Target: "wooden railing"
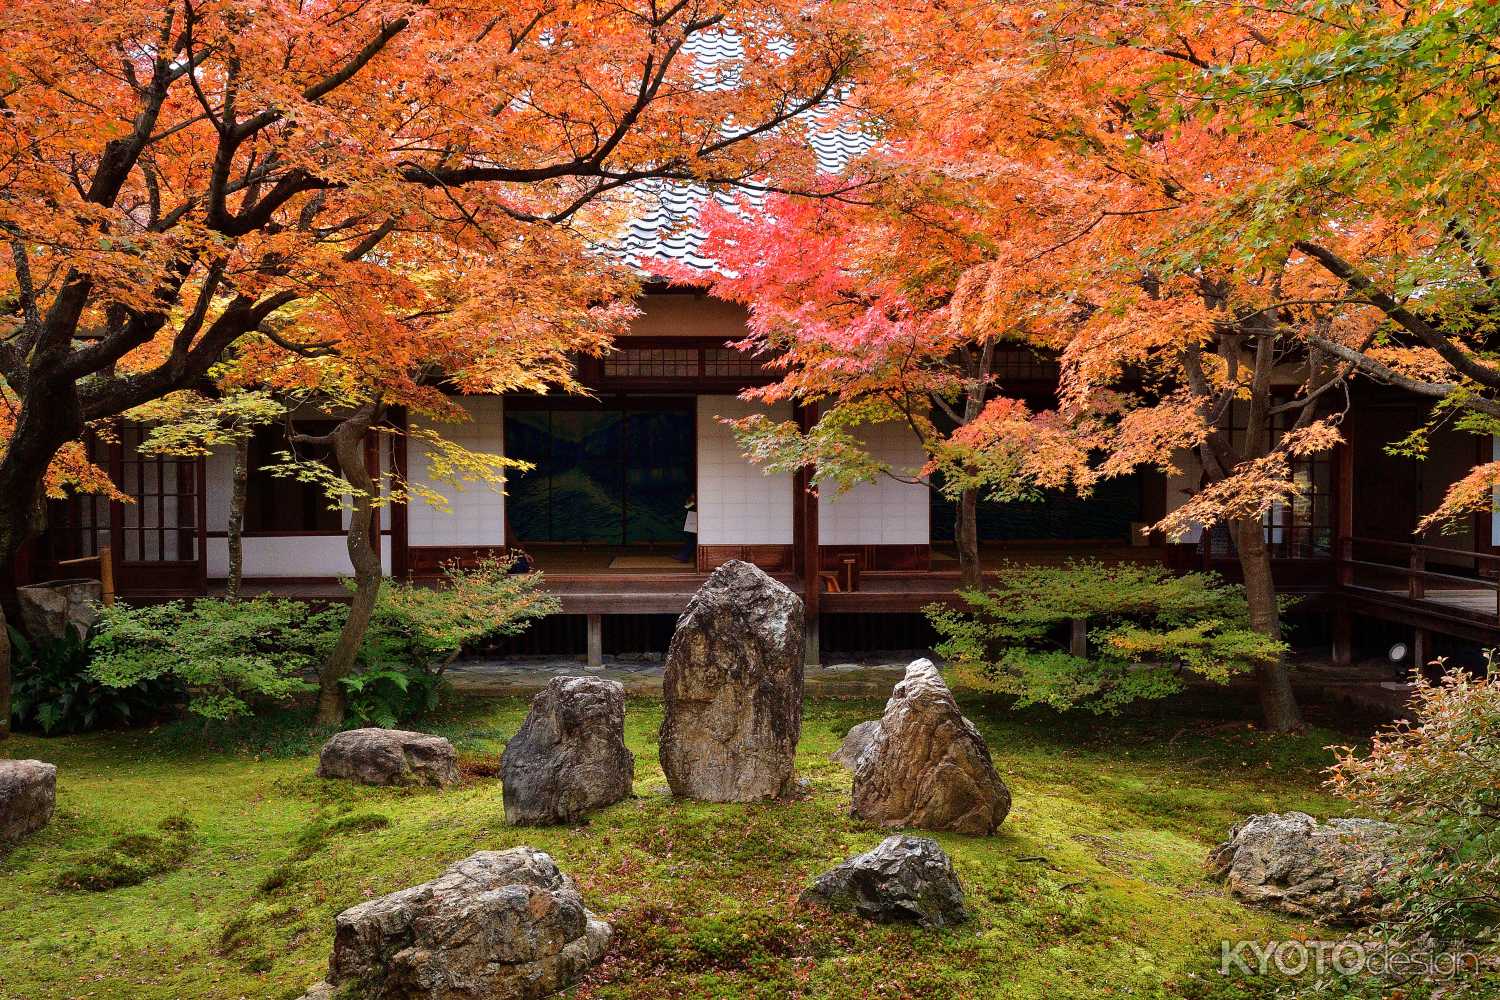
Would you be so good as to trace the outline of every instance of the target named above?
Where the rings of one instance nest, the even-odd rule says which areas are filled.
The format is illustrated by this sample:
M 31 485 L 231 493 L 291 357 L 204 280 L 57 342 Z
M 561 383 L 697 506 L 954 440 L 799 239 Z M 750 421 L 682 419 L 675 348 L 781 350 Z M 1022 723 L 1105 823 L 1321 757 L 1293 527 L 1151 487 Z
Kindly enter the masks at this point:
M 1359 537 L 1346 537 L 1339 540 L 1336 556 L 1337 579 L 1340 586 L 1353 589 L 1375 590 L 1388 594 L 1393 590 L 1360 582 L 1360 575 L 1388 582 L 1399 581 L 1403 584 L 1406 598 L 1413 601 L 1432 600 L 1428 588 L 1439 591 L 1490 591 L 1494 596 L 1491 614 L 1500 621 L 1500 555 L 1441 546 Z M 1431 569 L 1430 565 L 1457 562 L 1472 562 L 1476 571 L 1473 576 Z M 1391 553 L 1387 562 L 1369 553 L 1372 548 L 1377 553 Z

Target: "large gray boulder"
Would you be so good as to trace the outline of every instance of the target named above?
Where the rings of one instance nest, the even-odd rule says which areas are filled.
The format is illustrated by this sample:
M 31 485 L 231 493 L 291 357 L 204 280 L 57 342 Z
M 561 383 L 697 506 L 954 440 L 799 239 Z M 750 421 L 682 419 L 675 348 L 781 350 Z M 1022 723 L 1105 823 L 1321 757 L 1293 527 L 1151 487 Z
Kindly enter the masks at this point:
M 872 745 L 880 728 L 880 720 L 870 720 L 856 725 L 849 730 L 837 751 L 830 755 L 830 760 L 853 772 L 861 756 Z
M 619 682 L 592 677 L 556 677 L 533 699 L 529 713 L 517 734 L 507 743 L 501 763 L 506 821 L 515 824 L 569 823 L 589 812 L 630 796 L 635 759 L 624 743 L 625 688 Z
M 456 750 L 447 739 L 410 731 L 376 728 L 366 728 L 338 733 L 326 742 L 320 753 L 317 775 L 323 778 L 346 779 L 369 785 L 421 785 L 446 786 L 459 781 Z
M 859 737 L 866 744 L 854 763 L 852 813 L 883 826 L 920 828 L 983 835 L 993 833 L 1009 812 L 1012 796 L 994 767 L 988 748 L 975 726 L 961 714 L 951 692 L 932 663 L 927 658 L 911 662 L 902 681 L 896 685 L 876 729 Z
M 16 588 L 16 594 L 22 621 L 28 634 L 36 640 L 65 638 L 70 628 L 85 637 L 99 619 L 99 607 L 103 597 L 101 581 L 89 578 L 71 578 L 44 582 Z
M 55 765 L 35 760 L 0 760 L 0 847 L 8 846 L 46 826 L 55 811 L 57 769 Z
M 781 798 L 795 791 L 794 756 L 800 733 L 804 654 L 803 603 L 792 591 L 749 563 L 732 560 L 718 567 L 695 595 L 679 620 L 668 650 L 664 674 L 665 717 L 660 730 L 660 761 L 674 795 L 716 802 L 744 802 Z
M 1329 924 L 1364 924 L 1378 919 L 1386 902 L 1380 890 L 1382 871 L 1394 862 L 1399 846 L 1399 828 L 1389 823 L 1363 819 L 1337 818 L 1321 823 L 1303 812 L 1253 815 L 1231 829 L 1229 839 L 1210 854 L 1210 865 L 1236 899 Z
M 891 835 L 872 850 L 851 859 L 819 877 L 800 897 L 801 901 L 836 910 L 848 910 L 875 922 L 915 922 L 926 927 L 943 927 L 967 920 L 962 888 L 948 855 L 931 839 Z
M 308 999 L 347 994 L 379 1000 L 525 1000 L 549 996 L 572 985 L 603 955 L 613 930 L 586 909 L 573 882 L 545 852 L 522 846 L 499 852 L 479 852 L 451 866 L 437 879 L 357 905 L 338 914 L 328 980 L 308 990 Z

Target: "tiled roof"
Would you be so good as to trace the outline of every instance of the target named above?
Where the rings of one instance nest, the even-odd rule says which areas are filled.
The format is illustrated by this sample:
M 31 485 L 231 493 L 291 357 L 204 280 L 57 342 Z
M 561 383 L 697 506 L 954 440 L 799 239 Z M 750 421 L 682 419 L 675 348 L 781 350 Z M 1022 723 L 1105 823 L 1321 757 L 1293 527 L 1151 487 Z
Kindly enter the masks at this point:
M 710 198 L 733 210 L 740 199 L 756 206 L 763 197 L 752 188 L 711 191 L 703 185 L 671 181 L 652 180 L 634 185 L 630 191 L 633 201 L 621 234 L 606 247 L 607 252 L 621 256 L 634 267 L 649 271 L 652 261 L 670 262 L 705 271 L 713 270 L 716 263 L 699 253 L 705 234 L 695 225 L 700 212 Z M 867 133 L 850 127 L 813 128 L 809 135 L 820 173 L 836 174 L 854 159 L 869 150 L 875 140 Z M 699 35 L 685 50 L 693 55 L 708 87 L 733 87 L 733 63 L 743 52 L 740 41 L 732 34 Z M 826 119 L 831 108 L 808 112 Z

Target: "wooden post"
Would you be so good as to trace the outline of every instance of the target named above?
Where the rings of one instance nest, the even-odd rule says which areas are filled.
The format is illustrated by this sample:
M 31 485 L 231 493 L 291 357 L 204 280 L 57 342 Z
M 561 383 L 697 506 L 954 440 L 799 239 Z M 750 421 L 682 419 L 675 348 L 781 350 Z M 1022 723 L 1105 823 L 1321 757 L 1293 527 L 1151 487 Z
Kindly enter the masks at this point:
M 1414 632 L 1412 654 L 1414 668 L 1418 670 L 1424 670 L 1431 656 L 1430 635 L 1426 629 L 1416 628 Z
M 602 614 L 589 614 L 586 619 L 587 649 L 587 667 L 591 670 L 601 670 L 603 665 L 602 655 Z
M 1086 660 L 1088 653 L 1087 618 L 1075 618 L 1071 620 L 1070 651 L 1071 656 Z
M 102 598 L 102 603 L 106 606 L 113 606 L 116 598 L 114 579 L 112 550 L 108 545 L 100 548 L 98 556 Z
M 1425 554 L 1418 546 L 1412 546 L 1409 559 L 1408 599 L 1416 600 L 1425 596 L 1425 581 L 1421 575 L 1425 569 Z
M 1353 638 L 1353 627 L 1352 614 L 1341 608 L 1334 611 L 1332 622 L 1331 660 L 1335 665 L 1344 666 L 1351 665 L 1353 658 L 1352 644 Z
M 820 666 L 820 628 L 821 564 L 818 527 L 819 513 L 816 483 L 812 480 L 810 467 L 803 467 L 793 476 L 794 502 L 800 513 L 798 520 L 800 529 L 793 544 L 801 550 L 803 571 L 805 630 L 805 666 L 814 668 Z M 796 408 L 795 412 L 799 426 L 804 433 L 814 425 L 817 417 L 816 404 Z
M 1354 556 L 1354 540 L 1349 537 L 1340 537 L 1336 544 L 1336 558 L 1337 580 L 1339 587 L 1348 587 L 1354 585 L 1354 570 L 1352 564 Z

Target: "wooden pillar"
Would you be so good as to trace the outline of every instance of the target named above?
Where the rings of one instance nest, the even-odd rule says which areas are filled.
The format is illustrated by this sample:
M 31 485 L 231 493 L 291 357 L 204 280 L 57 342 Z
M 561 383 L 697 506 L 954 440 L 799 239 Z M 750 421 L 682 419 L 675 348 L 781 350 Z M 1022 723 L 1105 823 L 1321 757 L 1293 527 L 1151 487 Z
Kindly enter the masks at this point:
M 602 655 L 602 614 L 588 614 L 586 617 L 587 667 L 592 670 L 602 669 L 603 664 Z
M 1336 540 L 1334 553 L 1337 585 L 1344 588 L 1353 584 L 1353 567 L 1347 562 L 1353 559 L 1354 481 L 1354 432 L 1354 421 L 1346 416 L 1343 425 L 1345 441 L 1335 450 L 1335 506 L 1334 515 Z
M 1331 660 L 1335 665 L 1344 666 L 1351 665 L 1353 658 L 1353 624 L 1352 615 L 1346 610 L 1339 608 L 1333 614 L 1332 625 Z
M 1070 647 L 1070 655 L 1082 659 L 1086 659 L 1088 654 L 1087 618 L 1073 618 L 1071 622 Z
M 801 566 L 804 586 L 803 598 L 805 617 L 805 666 L 816 667 L 820 665 L 820 629 L 821 565 L 818 528 L 819 511 L 815 482 L 810 468 L 804 467 L 793 476 L 795 518 L 794 565 Z M 795 415 L 800 428 L 805 434 L 816 421 L 816 405 L 796 408 Z
M 1424 670 L 1432 657 L 1431 638 L 1427 629 L 1416 628 L 1413 635 L 1412 658 L 1414 667 L 1419 670 Z

